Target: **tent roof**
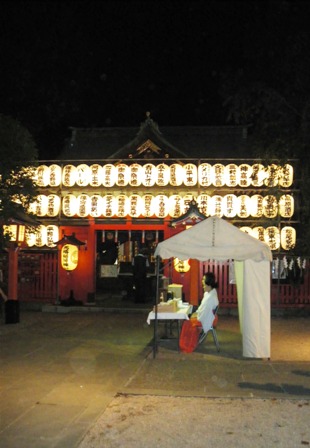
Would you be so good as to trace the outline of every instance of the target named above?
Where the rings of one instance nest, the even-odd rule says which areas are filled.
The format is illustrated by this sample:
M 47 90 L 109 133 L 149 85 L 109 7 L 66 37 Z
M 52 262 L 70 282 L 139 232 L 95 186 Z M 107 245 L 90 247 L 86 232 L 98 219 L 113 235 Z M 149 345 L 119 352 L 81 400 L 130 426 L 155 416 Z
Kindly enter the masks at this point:
M 268 245 L 245 233 L 223 219 L 214 216 L 206 219 L 186 230 L 158 244 L 155 252 L 155 256 L 159 256 L 163 259 L 174 257 L 184 260 L 189 258 L 201 261 L 212 260 L 222 260 L 233 259 L 239 261 L 250 259 L 255 261 L 272 260 L 271 250 Z

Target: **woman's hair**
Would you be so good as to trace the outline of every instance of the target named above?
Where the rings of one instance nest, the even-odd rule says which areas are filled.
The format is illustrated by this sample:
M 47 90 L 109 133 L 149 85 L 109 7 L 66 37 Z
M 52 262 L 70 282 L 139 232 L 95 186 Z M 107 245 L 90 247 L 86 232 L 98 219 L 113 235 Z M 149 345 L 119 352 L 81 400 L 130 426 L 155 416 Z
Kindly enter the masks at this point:
M 207 272 L 207 273 L 203 275 L 204 283 L 212 288 L 217 288 L 218 284 L 215 279 L 215 275 L 211 272 Z

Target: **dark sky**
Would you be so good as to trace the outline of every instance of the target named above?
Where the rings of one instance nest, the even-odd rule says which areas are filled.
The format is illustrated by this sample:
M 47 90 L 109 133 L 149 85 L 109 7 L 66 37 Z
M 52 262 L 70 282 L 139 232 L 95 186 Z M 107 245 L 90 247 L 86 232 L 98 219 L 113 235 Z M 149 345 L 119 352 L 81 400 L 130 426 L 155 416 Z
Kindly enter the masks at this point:
M 287 36 L 293 36 L 295 28 L 308 33 L 310 2 L 236 0 L 219 1 L 152 0 L 138 1 L 21 1 L 10 0 L 1 3 L 0 26 L 0 113 L 18 118 L 34 136 L 42 157 L 57 155 L 68 132 L 68 127 L 138 126 L 148 110 L 159 125 L 208 125 L 225 124 L 227 112 L 223 106 L 223 98 L 220 94 L 222 85 L 222 74 L 232 73 L 245 68 L 263 78 L 275 72 L 275 62 L 281 58 Z

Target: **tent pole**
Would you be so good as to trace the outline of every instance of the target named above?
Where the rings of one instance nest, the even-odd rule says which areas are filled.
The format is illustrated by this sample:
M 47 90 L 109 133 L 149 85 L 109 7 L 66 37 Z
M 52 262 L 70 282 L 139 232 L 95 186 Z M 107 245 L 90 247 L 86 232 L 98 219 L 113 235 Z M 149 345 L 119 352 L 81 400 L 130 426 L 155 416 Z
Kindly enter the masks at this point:
M 158 315 L 157 317 L 158 310 L 157 305 L 158 307 L 159 299 L 159 270 L 160 272 L 159 265 L 160 261 L 159 260 L 159 256 L 157 256 L 156 259 L 156 285 L 155 304 L 155 310 L 154 331 L 153 352 L 153 358 L 155 358 L 158 347 L 157 348 L 158 342 L 157 343 L 158 336 Z

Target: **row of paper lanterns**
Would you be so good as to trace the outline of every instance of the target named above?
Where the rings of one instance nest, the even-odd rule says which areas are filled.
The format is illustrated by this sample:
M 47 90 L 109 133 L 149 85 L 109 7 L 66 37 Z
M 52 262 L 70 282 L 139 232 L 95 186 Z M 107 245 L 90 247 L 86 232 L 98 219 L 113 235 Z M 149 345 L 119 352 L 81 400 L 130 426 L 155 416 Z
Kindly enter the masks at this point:
M 277 227 L 273 226 L 265 228 L 260 226 L 252 228 L 244 226 L 239 229 L 249 234 L 255 238 L 265 242 L 268 244 L 271 250 L 276 250 L 280 248 L 280 246 L 285 250 L 290 250 L 296 245 L 296 230 L 290 226 L 285 226 L 280 231 Z M 56 246 L 56 242 L 59 241 L 59 228 L 55 225 L 49 225 L 47 226 L 41 225 L 33 232 L 27 231 L 25 239 L 28 246 L 30 247 L 35 246 L 40 247 L 47 246 L 52 248 Z
M 65 195 L 62 199 L 57 194 L 39 195 L 36 200 L 30 207 L 30 211 L 39 217 L 55 217 L 59 215 L 61 207 L 63 214 L 67 217 L 102 217 L 129 217 L 149 217 L 154 216 L 162 218 L 169 216 L 173 218 L 179 217 L 187 211 L 190 203 L 193 199 L 193 195 L 173 195 L 169 197 L 165 195 L 159 195 L 155 196 L 148 194 L 142 196 L 135 194 L 128 196 L 122 194 L 117 196 L 109 195 L 102 196 L 97 194 L 91 196 L 84 194 L 76 196 L 72 194 Z M 254 196 L 228 194 L 224 196 L 217 195 L 213 196 L 202 194 L 197 197 L 196 201 L 200 212 L 207 216 L 215 215 L 221 217 L 232 218 L 236 216 L 243 218 L 254 217 L 262 217 L 275 218 L 278 214 L 284 218 L 291 218 L 294 213 L 294 199 L 292 195 L 286 194 L 281 196 L 278 201 L 274 195 L 252 195 Z
M 265 167 L 261 164 L 245 164 L 237 165 L 233 163 L 226 165 L 219 163 L 212 165 L 208 163 L 202 163 L 197 166 L 191 162 L 183 165 L 176 163 L 169 165 L 162 163 L 156 165 L 149 163 L 142 165 L 135 163 L 128 165 L 124 163 L 114 164 L 109 163 L 104 165 L 94 164 L 90 165 L 82 164 L 76 166 L 69 164 L 62 167 L 56 164 L 37 166 L 35 180 L 39 187 L 57 187 L 61 185 L 65 187 L 71 187 L 75 186 L 84 187 L 88 186 L 97 187 L 103 186 L 107 188 L 115 186 L 123 187 L 127 186 L 136 187 L 142 186 L 151 187 L 156 185 L 161 187 L 169 185 L 174 186 L 184 185 L 190 187 L 198 185 L 205 187 L 212 186 L 220 187 L 224 186 L 233 187 L 247 187 L 251 186 L 258 187 L 266 186 L 271 187 L 278 185 L 285 188 L 290 187 L 293 182 L 293 167 L 289 164 L 281 165 L 271 164 Z
M 279 230 L 279 228 L 275 226 L 271 226 L 266 228 L 260 226 L 254 228 L 246 227 L 246 226 L 239 229 L 259 240 L 266 242 L 269 246 L 271 250 L 277 250 L 281 247 L 285 250 L 290 250 L 294 248 L 296 243 L 296 230 L 290 226 L 286 226 Z

